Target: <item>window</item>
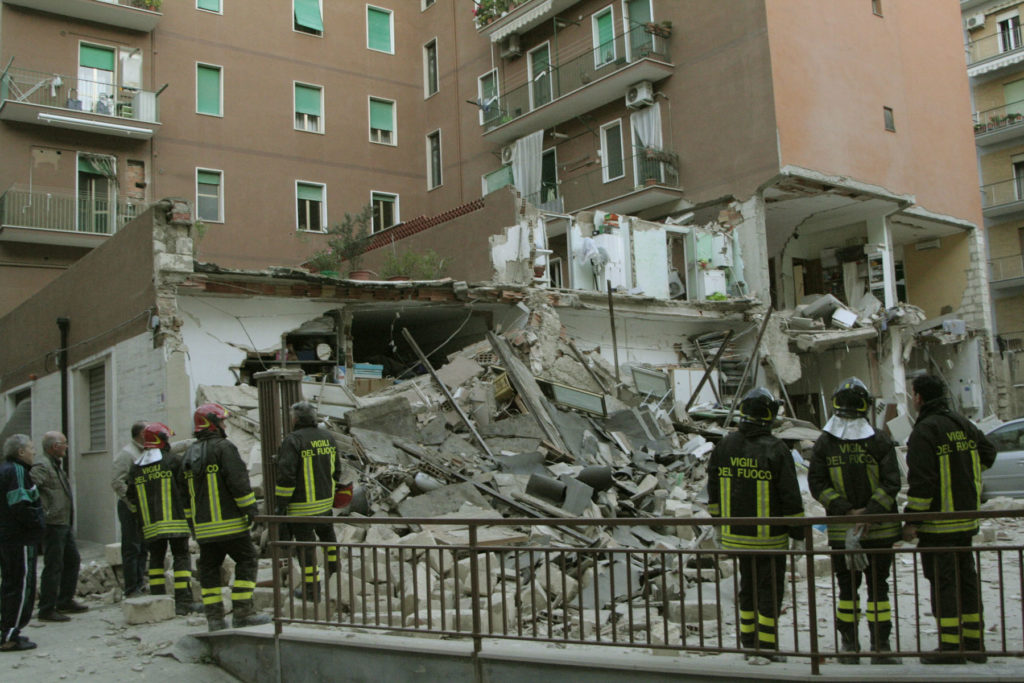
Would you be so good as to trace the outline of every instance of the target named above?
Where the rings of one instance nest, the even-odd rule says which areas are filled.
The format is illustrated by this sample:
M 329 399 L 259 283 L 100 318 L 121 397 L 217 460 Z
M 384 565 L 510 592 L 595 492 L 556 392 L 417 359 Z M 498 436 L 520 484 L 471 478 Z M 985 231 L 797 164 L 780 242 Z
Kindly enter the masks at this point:
M 893 109 L 889 107 L 883 107 L 883 116 L 884 120 L 885 130 L 895 132 L 894 116 Z
M 325 197 L 325 185 L 316 183 L 297 182 L 296 186 L 297 208 L 297 230 L 308 231 L 322 232 L 326 224 Z
M 485 195 L 495 191 L 504 187 L 515 183 L 511 165 L 505 165 L 500 168 L 484 176 L 482 180 L 483 188 L 483 192 Z
M 882 9 L 882 0 L 871 0 L 871 4 L 873 13 L 878 16 L 883 16 Z
M 594 66 L 597 68 L 616 61 L 616 47 L 614 38 L 612 6 L 608 6 L 604 11 L 596 13 L 592 16 L 592 26 L 594 50 Z
M 370 141 L 382 144 L 395 145 L 395 134 L 394 105 L 393 101 L 374 98 L 369 99 Z
M 437 53 L 437 42 L 435 38 L 425 45 L 423 49 L 424 69 L 425 95 L 428 97 L 438 92 L 438 76 Z
M 211 12 L 222 13 L 221 0 L 197 0 L 196 5 L 197 9 Z
M 654 43 L 654 35 L 646 31 L 645 25 L 654 20 L 650 0 L 626 0 L 624 23 L 628 41 L 627 49 L 630 61 L 637 59 L 653 51 Z
M 322 13 L 321 0 L 293 0 L 293 30 L 317 36 L 322 36 L 324 28 L 322 17 Z
M 76 104 L 74 108 L 96 113 L 109 115 L 114 113 L 115 55 L 115 49 L 81 42 L 80 47 Z
M 558 190 L 556 152 L 554 148 L 542 152 L 541 194 L 540 199 L 540 205 L 544 206 L 558 198 Z
M 393 35 L 393 13 L 389 10 L 368 6 L 367 11 L 367 45 L 368 49 L 394 54 Z
M 223 222 L 222 171 L 196 168 L 196 214 L 199 219 L 212 222 Z
M 999 38 L 999 46 L 1000 52 L 1006 52 L 1018 49 L 1022 46 L 1020 21 L 1018 13 L 1014 12 L 1013 14 L 997 16 L 997 27 Z
M 90 451 L 101 451 L 106 449 L 107 436 L 106 431 L 106 379 L 105 366 L 100 365 L 84 371 L 88 394 L 88 442 Z
M 294 83 L 294 127 L 298 130 L 319 133 L 323 133 L 322 88 L 319 86 Z
M 553 288 L 563 288 L 563 277 L 562 268 L 563 260 L 559 257 L 554 257 L 549 260 L 548 268 L 549 276 L 549 286 Z
M 434 189 L 442 184 L 441 135 L 440 130 L 428 134 L 426 143 L 428 180 L 428 189 Z
M 422 5 L 421 9 L 424 10 L 428 9 L 435 4 L 435 0 L 422 0 Z
M 1015 114 L 1020 115 L 1024 115 L 1024 79 L 1020 79 L 1003 84 L 1005 110 L 1007 115 Z
M 500 104 L 498 90 L 498 78 L 496 69 L 478 78 L 478 103 L 480 111 L 480 124 L 484 125 L 500 119 Z
M 197 113 L 215 116 L 222 116 L 222 69 L 218 66 L 203 64 L 197 64 L 196 79 L 196 109 Z
M 531 108 L 537 108 L 551 101 L 552 97 L 551 88 L 551 73 L 548 44 L 546 43 L 529 52 L 529 70 L 528 77 L 532 85 L 530 90 L 531 102 Z
M 602 179 L 606 182 L 620 178 L 624 176 L 624 155 L 622 143 L 622 125 L 620 120 L 601 126 Z
M 377 232 L 394 225 L 398 222 L 398 195 L 378 192 L 373 192 L 371 196 L 372 212 L 373 232 Z

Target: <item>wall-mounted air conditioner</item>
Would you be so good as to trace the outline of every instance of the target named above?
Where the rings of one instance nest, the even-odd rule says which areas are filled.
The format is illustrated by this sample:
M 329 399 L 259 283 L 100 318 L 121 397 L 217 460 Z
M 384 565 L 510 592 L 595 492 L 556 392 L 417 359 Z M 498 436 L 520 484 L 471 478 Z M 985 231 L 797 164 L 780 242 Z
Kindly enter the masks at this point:
M 985 26 L 985 13 L 980 13 L 968 17 L 966 21 L 966 28 L 970 31 L 977 30 Z
M 515 143 L 513 142 L 502 147 L 501 152 L 501 163 L 504 165 L 508 165 L 512 164 L 515 147 Z
M 501 41 L 500 50 L 500 56 L 504 59 L 514 59 L 521 56 L 520 37 L 518 33 L 511 34 Z
M 637 109 L 652 105 L 654 101 L 654 97 L 653 84 L 649 81 L 641 81 L 629 87 L 626 92 L 625 99 L 625 106 L 632 109 Z

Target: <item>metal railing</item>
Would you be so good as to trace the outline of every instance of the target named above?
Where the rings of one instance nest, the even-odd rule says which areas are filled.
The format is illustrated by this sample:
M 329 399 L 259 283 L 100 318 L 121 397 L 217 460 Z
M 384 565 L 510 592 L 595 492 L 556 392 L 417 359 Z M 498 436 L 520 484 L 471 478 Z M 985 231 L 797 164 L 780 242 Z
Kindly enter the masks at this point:
M 981 186 L 982 200 L 982 205 L 983 209 L 991 208 L 1024 200 L 1024 177 L 996 182 Z
M 759 519 L 757 523 L 802 528 L 805 548 L 774 551 L 724 551 L 700 540 L 712 538 L 711 528 L 751 520 L 694 518 L 636 519 L 505 519 L 262 517 L 270 526 L 270 549 L 274 568 L 274 629 L 279 636 L 286 624 L 330 626 L 471 638 L 478 653 L 484 638 L 592 645 L 608 645 L 707 653 L 775 654 L 806 659 L 816 675 L 824 659 L 843 654 L 864 659 L 926 655 L 939 643 L 927 583 L 922 576 L 923 563 L 935 560 L 937 552 L 969 551 L 983 583 L 984 649 L 991 658 L 1024 656 L 1021 596 L 1024 591 L 1024 545 L 995 543 L 994 528 L 974 547 L 931 549 L 907 545 L 862 551 L 869 555 L 892 555 L 890 651 L 843 652 L 834 620 L 840 594 L 830 565 L 855 551 L 813 547 L 814 527 L 837 522 L 881 522 L 893 519 L 889 514 L 857 517 Z M 772 596 L 780 604 L 776 650 L 769 651 L 741 642 L 738 590 L 739 562 L 764 555 L 785 556 L 784 596 Z M 326 523 L 365 527 L 397 525 L 443 530 L 445 546 L 436 544 L 430 534 L 414 535 L 391 543 L 303 542 L 279 539 L 280 525 Z M 530 530 L 541 526 L 547 535 L 569 530 L 596 537 L 601 529 L 637 526 L 646 537 L 659 533 L 697 539 L 684 549 L 670 549 L 666 542 L 654 547 L 580 547 L 578 542 L 529 544 Z M 964 518 L 1020 520 L 1024 510 L 904 515 L 905 520 Z M 315 553 L 327 576 L 304 590 L 298 552 Z M 869 627 L 859 624 L 862 645 Z M 958 654 L 979 657 L 981 652 L 962 650 Z M 328 553 L 336 554 L 338 561 L 327 564 Z M 833 624 L 823 628 L 819 615 Z
M 1024 254 L 1016 254 L 993 258 L 989 260 L 990 276 L 990 281 L 995 282 L 1024 277 Z
M 1020 27 L 1006 31 L 1000 31 L 995 34 L 971 41 L 967 45 L 967 58 L 968 66 L 999 56 L 1019 51 L 1024 47 L 1023 37 Z
M 34 71 L 11 67 L 0 75 L 0 102 L 18 102 L 57 108 L 69 111 L 78 111 L 111 116 L 118 118 L 159 124 L 157 92 L 119 86 L 114 83 L 83 79 L 72 76 Z
M 1014 127 L 1024 122 L 1024 101 L 1018 101 L 975 113 L 974 131 L 977 136 L 991 131 Z
M 0 225 L 88 233 L 112 234 L 130 222 L 148 207 L 147 203 L 122 199 L 111 201 L 109 197 L 96 195 L 76 195 L 71 192 L 57 190 L 35 189 L 31 191 L 15 186 L 0 195 Z
M 529 82 L 501 93 L 494 102 L 483 103 L 483 124 L 485 132 L 523 116 L 538 108 L 585 87 L 594 80 L 628 67 L 639 59 L 652 58 L 667 62 L 671 61 L 669 52 L 670 38 L 648 32 L 645 25 L 641 24 L 603 44 L 588 49 L 582 53 L 555 64 L 550 64 L 544 71 L 532 75 Z M 523 58 L 530 59 L 528 54 Z

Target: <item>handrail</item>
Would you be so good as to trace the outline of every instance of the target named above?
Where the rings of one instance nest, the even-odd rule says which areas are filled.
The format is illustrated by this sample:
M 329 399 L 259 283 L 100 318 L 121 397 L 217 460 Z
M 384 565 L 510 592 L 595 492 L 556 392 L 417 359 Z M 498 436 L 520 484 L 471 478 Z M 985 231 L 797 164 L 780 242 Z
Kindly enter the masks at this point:
M 0 103 L 12 102 L 51 107 L 68 111 L 76 111 L 159 124 L 157 92 L 119 85 L 114 83 L 87 79 L 61 74 L 36 71 L 12 67 L 7 70 L 0 81 Z
M 119 197 L 112 202 L 109 196 L 90 194 L 74 194 L 73 192 L 49 189 L 28 189 L 15 185 L 0 195 L 0 225 L 85 233 L 112 234 L 146 210 L 148 203 Z
M 968 56 L 967 60 L 968 66 L 996 57 L 1018 52 L 1024 47 L 1021 28 L 1020 27 L 1007 31 L 1000 31 L 996 33 L 967 43 L 967 50 Z
M 1024 254 L 1012 254 L 993 258 L 989 260 L 990 274 L 990 278 L 993 282 L 1024 277 Z

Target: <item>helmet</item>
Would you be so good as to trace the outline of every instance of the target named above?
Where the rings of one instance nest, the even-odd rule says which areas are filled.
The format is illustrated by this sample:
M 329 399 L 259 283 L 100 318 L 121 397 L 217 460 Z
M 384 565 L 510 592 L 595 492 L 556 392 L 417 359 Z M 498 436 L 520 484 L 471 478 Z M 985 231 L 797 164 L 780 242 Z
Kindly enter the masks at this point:
M 832 407 L 836 415 L 849 418 L 866 417 L 871 398 L 866 385 L 856 377 L 850 377 L 841 382 L 832 395 Z
M 229 415 L 228 411 L 222 406 L 216 403 L 206 403 L 198 407 L 194 414 L 194 431 L 197 433 L 214 430 L 222 429 L 223 420 Z
M 762 387 L 758 387 L 747 393 L 740 402 L 740 416 L 742 421 L 757 424 L 770 424 L 776 417 L 779 404 L 768 390 Z
M 147 425 L 143 430 L 141 435 L 143 448 L 150 449 L 154 448 L 163 449 L 170 446 L 169 438 L 175 433 L 171 429 L 162 423 L 154 422 Z

